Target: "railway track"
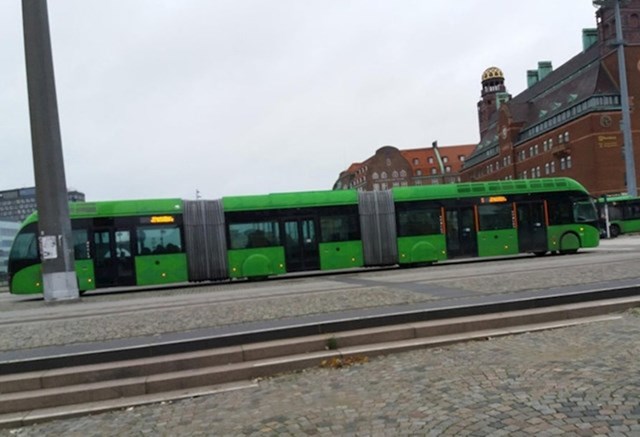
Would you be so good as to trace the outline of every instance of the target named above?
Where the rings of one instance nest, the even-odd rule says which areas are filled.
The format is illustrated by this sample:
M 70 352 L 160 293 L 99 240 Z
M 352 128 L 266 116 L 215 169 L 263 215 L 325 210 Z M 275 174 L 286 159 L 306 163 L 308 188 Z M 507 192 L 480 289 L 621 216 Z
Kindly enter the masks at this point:
M 143 344 L 115 349 L 96 348 L 82 353 L 31 357 L 0 362 L 0 427 L 22 426 L 40 421 L 186 397 L 251 386 L 256 378 L 322 365 L 337 365 L 346 361 L 363 361 L 367 357 L 459 342 L 606 320 L 618 317 L 614 314 L 640 304 L 640 285 L 525 298 L 509 296 L 483 304 L 378 314 L 360 314 L 322 322 L 290 324 L 276 322 L 268 329 L 237 329 L 215 336 L 183 339 L 179 341 Z

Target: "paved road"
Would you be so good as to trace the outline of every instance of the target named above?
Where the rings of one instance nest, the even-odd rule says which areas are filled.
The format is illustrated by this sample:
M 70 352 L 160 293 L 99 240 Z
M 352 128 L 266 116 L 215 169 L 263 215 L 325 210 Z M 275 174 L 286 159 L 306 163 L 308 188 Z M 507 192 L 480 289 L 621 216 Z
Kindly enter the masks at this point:
M 617 320 L 377 358 L 365 363 L 341 369 L 316 369 L 248 383 L 245 388 L 197 398 L 1 431 L 0 435 L 396 435 L 640 435 L 640 311 L 630 311 Z M 501 293 L 515 293 L 554 286 L 591 283 L 619 277 L 639 278 L 640 238 L 625 237 L 605 243 L 598 249 L 578 256 L 537 258 L 442 266 L 435 269 L 413 269 L 241 285 L 233 284 L 157 292 L 100 295 L 72 305 L 46 305 L 42 302 L 3 296 L 0 302 L 0 348 L 7 350 L 82 341 L 90 341 L 177 330 L 361 308 Z

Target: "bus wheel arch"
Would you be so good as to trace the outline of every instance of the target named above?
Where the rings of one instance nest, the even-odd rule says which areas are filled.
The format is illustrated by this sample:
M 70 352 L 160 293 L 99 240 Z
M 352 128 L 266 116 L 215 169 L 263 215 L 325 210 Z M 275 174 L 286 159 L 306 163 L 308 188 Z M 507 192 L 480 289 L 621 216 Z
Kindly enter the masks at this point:
M 619 225 L 617 224 L 611 224 L 609 229 L 610 231 L 610 236 L 611 238 L 615 238 L 619 236 L 621 234 L 621 230 Z
M 571 254 L 576 253 L 581 246 L 581 242 L 580 238 L 577 233 L 570 231 L 563 234 L 560 239 L 560 251 L 559 249 L 560 254 Z

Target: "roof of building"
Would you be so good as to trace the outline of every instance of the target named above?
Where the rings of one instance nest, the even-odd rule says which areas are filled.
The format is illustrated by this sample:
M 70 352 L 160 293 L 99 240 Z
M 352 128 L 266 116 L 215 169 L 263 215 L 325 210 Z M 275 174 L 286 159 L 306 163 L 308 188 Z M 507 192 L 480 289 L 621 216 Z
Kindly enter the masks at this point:
M 522 131 L 548 119 L 572 106 L 581 102 L 596 94 L 618 94 L 619 90 L 616 84 L 601 65 L 601 47 L 598 43 L 593 45 L 575 56 L 555 70 L 551 70 L 546 76 L 504 104 L 508 109 L 512 122 L 519 125 Z M 468 157 L 472 160 L 480 156 L 498 143 L 497 123 L 500 111 L 495 111 L 489 120 L 488 128 L 475 149 Z

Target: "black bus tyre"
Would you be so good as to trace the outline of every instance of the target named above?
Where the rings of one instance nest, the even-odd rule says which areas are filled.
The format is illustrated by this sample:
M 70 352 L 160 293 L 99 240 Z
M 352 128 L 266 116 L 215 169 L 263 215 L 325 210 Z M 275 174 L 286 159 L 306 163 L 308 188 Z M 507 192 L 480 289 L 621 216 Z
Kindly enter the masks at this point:
M 535 256 L 540 257 L 545 256 L 547 253 L 547 251 L 536 251 L 534 252 L 533 252 Z
M 578 249 L 569 249 L 565 250 L 561 250 L 560 253 L 562 255 L 572 254 L 576 254 L 578 251 Z
M 610 226 L 610 238 L 615 238 L 619 236 L 621 232 L 620 229 L 620 228 L 617 224 L 613 224 L 611 225 Z

